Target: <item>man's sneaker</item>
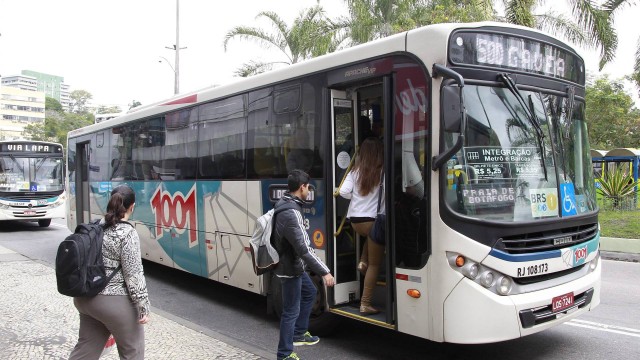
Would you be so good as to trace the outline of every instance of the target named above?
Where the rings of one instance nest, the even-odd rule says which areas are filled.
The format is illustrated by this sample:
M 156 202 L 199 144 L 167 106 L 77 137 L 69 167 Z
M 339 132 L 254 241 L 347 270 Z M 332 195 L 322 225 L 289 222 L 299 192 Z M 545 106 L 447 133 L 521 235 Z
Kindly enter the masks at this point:
M 301 360 L 295 352 L 293 352 L 290 354 L 285 358 L 282 360 Z
M 321 339 L 317 336 L 312 336 L 308 331 L 303 334 L 304 335 L 298 337 L 294 337 L 293 345 L 296 346 L 308 345 L 312 345 L 317 344 L 320 340 Z

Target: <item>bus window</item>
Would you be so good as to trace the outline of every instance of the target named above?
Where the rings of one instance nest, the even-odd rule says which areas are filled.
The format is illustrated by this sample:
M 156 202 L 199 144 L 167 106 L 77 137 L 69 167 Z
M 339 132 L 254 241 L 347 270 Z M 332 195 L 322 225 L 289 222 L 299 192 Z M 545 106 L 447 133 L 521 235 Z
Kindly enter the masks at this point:
M 237 179 L 245 177 L 245 155 L 244 155 L 247 127 L 245 112 L 244 96 L 240 95 L 205 105 L 200 107 L 198 150 L 199 156 L 199 177 L 206 179 Z

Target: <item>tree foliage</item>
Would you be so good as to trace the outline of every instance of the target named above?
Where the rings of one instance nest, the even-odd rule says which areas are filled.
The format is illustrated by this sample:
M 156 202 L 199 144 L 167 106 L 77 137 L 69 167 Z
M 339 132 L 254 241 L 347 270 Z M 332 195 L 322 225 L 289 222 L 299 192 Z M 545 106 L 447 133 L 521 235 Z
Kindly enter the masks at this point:
M 259 13 L 255 19 L 265 19 L 271 23 L 273 30 L 269 31 L 259 27 L 243 26 L 237 26 L 227 32 L 223 44 L 226 52 L 230 39 L 249 40 L 253 41 L 265 49 L 277 49 L 284 55 L 283 60 L 269 62 L 253 61 L 242 65 L 235 73 L 240 76 L 248 76 L 263 72 L 270 69 L 276 64 L 293 64 L 306 59 L 334 51 L 339 45 L 338 27 L 327 18 L 322 7 L 318 5 L 301 11 L 290 27 L 275 12 L 265 11 Z
M 120 107 L 118 106 L 108 106 L 110 107 L 104 106 L 100 106 L 96 111 L 97 114 L 102 114 L 119 113 L 122 111 Z
M 620 147 L 640 147 L 640 112 L 633 108 L 633 99 L 625 92 L 622 80 L 611 80 L 605 75 L 588 84 L 586 91 L 586 103 L 587 109 L 586 118 L 589 129 L 589 139 L 592 148 L 609 149 Z
M 134 108 L 142 105 L 142 103 L 141 102 L 136 100 L 132 100 L 132 101 L 129 105 L 128 103 L 129 109 L 130 110 Z
M 70 111 L 77 114 L 86 113 L 88 112 L 87 106 L 88 102 L 92 99 L 92 94 L 85 90 L 75 90 L 71 92 L 70 97 L 71 101 L 70 106 Z
M 25 126 L 23 133 L 24 137 L 32 140 L 51 141 L 66 144 L 68 132 L 94 123 L 95 118 L 93 114 L 89 113 L 86 108 L 87 101 L 92 98 L 91 94 L 84 90 L 76 90 L 71 93 L 72 103 L 72 112 L 65 112 L 59 102 L 52 98 L 47 97 L 45 100 L 45 118 L 43 122 L 35 123 Z
M 54 98 L 50 97 L 45 97 L 45 111 L 48 111 L 63 112 L 64 110 L 60 102 Z

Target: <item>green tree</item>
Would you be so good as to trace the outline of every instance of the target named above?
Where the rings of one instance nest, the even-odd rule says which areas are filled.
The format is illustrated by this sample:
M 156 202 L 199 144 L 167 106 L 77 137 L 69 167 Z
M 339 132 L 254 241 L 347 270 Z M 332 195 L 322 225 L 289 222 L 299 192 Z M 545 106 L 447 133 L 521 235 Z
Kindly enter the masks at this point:
M 49 97 L 45 97 L 45 111 L 65 112 L 62 106 L 59 101 L 53 98 Z
M 97 114 L 102 114 L 119 113 L 122 111 L 120 107 L 118 106 L 112 106 L 108 107 L 104 106 L 100 106 L 96 111 Z
M 352 44 L 360 44 L 421 26 L 444 22 L 469 22 L 495 19 L 495 12 L 492 0 L 344 0 L 349 9 L 349 17 L 342 17 L 338 23 L 345 29 Z
M 568 17 L 550 10 L 544 13 L 536 13 L 537 7 L 546 1 L 540 0 L 505 0 L 505 15 L 504 20 L 510 23 L 536 28 L 546 31 L 558 36 L 562 36 L 575 44 L 600 50 L 600 69 L 614 58 L 618 43 L 618 38 L 613 24 L 615 13 L 622 11 L 629 6 L 635 5 L 635 0 L 609 0 L 600 5 L 590 0 L 566 0 L 570 7 L 572 16 Z
M 262 18 L 268 20 L 273 27 L 273 31 L 268 31 L 258 27 L 240 26 L 235 27 L 226 33 L 223 45 L 226 52 L 230 40 L 236 38 L 242 40 L 252 40 L 265 49 L 278 49 L 284 56 L 283 60 L 269 62 L 251 61 L 242 65 L 235 73 L 239 76 L 249 76 L 269 70 L 276 64 L 293 64 L 312 57 L 335 51 L 340 44 L 339 27 L 327 18 L 322 7 L 317 5 L 301 12 L 290 27 L 274 12 L 267 11 L 261 12 L 257 15 L 256 19 Z
M 86 113 L 88 112 L 87 106 L 89 101 L 92 99 L 92 94 L 85 90 L 73 90 L 70 95 L 71 102 L 70 107 L 70 111 L 77 114 Z
M 588 84 L 586 91 L 586 103 L 587 109 L 586 118 L 589 129 L 589 138 L 592 148 L 609 149 L 620 147 L 640 147 L 639 131 L 640 113 L 633 108 L 633 99 L 625 92 L 622 80 L 611 80 L 605 75 Z
M 141 102 L 137 101 L 138 100 L 133 100 L 129 105 L 128 103 L 129 109 L 130 110 L 134 108 L 142 105 Z

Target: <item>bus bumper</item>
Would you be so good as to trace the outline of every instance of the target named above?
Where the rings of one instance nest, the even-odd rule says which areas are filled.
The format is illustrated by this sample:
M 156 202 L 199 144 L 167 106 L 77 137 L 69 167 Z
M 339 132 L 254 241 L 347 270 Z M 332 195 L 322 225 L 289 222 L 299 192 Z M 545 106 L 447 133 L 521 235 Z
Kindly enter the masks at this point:
M 25 208 L 17 208 L 5 205 L 0 207 L 0 221 L 10 220 L 19 221 L 35 221 L 43 219 L 66 218 L 66 211 L 64 202 L 52 208 L 46 207 L 35 207 L 25 212 Z M 30 212 L 36 213 L 34 215 Z
M 564 284 L 529 293 L 507 296 L 501 296 L 487 290 L 480 285 L 465 278 L 456 287 L 448 297 L 444 304 L 444 341 L 455 343 L 486 343 L 504 341 L 532 334 L 550 328 L 574 318 L 585 312 L 589 311 L 600 303 L 601 273 L 601 261 L 594 270 L 583 277 Z M 551 302 L 553 298 L 573 291 L 575 302 L 574 306 L 564 311 L 556 313 L 551 313 Z

